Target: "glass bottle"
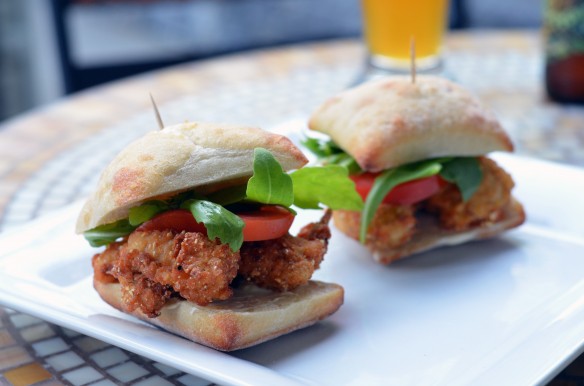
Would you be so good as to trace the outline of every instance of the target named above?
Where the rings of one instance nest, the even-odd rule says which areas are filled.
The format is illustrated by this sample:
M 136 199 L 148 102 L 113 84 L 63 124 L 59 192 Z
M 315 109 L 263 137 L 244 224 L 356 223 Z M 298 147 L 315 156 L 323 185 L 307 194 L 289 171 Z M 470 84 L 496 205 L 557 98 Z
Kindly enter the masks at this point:
M 575 103 L 584 104 L 584 0 L 546 0 L 546 7 L 544 17 L 544 29 L 546 48 L 545 82 L 548 95 L 552 100 L 563 103 Z

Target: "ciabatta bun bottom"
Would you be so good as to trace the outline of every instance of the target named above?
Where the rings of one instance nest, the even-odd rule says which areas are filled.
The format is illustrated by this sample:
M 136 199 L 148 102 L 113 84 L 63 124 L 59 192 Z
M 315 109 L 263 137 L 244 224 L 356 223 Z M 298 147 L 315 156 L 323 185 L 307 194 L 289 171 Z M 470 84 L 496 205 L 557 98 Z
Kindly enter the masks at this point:
M 151 319 L 139 311 L 128 312 L 121 300 L 121 286 L 117 283 L 104 283 L 94 280 L 94 286 L 103 300 L 120 311 L 129 313 L 140 319 L 199 343 L 223 351 L 230 351 L 249 347 L 315 323 L 334 313 L 343 304 L 344 292 L 342 287 L 336 284 L 312 281 L 289 292 L 277 292 L 266 290 L 250 284 L 245 284 L 235 289 L 233 297 L 228 300 L 216 302 L 206 306 L 199 306 L 185 300 L 173 299 L 162 308 L 160 316 Z
M 417 217 L 416 231 L 412 238 L 406 243 L 399 247 L 391 247 L 383 248 L 369 244 L 365 244 L 371 252 L 374 259 L 381 264 L 388 264 L 399 259 L 418 253 L 442 246 L 450 246 L 465 243 L 473 240 L 490 238 L 496 236 L 505 231 L 520 225 L 525 221 L 525 213 L 522 205 L 514 199 L 505 207 L 503 215 L 498 221 L 463 231 L 457 231 L 445 229 L 439 226 L 435 217 L 431 215 L 424 215 Z M 334 224 L 337 228 L 351 237 L 356 236 L 351 234 L 345 221 L 352 213 L 344 211 L 333 211 Z M 359 212 L 353 215 L 360 216 Z

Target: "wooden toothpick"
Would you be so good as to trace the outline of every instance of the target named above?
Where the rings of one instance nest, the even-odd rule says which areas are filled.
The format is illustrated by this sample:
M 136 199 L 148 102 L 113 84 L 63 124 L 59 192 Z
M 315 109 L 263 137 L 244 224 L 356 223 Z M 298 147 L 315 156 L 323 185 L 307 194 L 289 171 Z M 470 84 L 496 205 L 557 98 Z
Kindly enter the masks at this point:
M 414 85 L 416 82 L 416 65 L 415 58 L 416 60 L 415 45 L 415 37 L 411 35 L 410 46 L 410 66 L 411 80 Z
M 151 93 L 150 92 L 150 97 L 153 107 L 156 119 L 157 122 L 159 127 L 162 130 L 164 128 L 164 124 L 161 117 L 160 113 L 158 109 L 155 101 Z

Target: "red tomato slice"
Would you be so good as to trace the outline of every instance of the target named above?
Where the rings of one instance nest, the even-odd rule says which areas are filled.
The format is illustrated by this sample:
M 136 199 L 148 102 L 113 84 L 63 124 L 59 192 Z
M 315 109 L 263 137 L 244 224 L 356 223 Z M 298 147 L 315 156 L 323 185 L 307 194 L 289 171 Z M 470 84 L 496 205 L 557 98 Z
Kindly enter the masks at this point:
M 175 210 L 172 210 L 161 213 L 140 225 L 137 229 L 138 231 L 171 230 L 178 232 L 182 231 L 206 233 L 206 229 L 203 224 L 199 224 L 195 219 L 190 211 L 182 209 Z
M 273 239 L 281 237 L 287 233 L 294 219 L 294 215 L 285 209 L 277 206 L 265 205 L 267 206 L 260 206 L 258 210 L 236 213 L 245 223 L 243 231 L 244 241 L 256 241 Z M 191 212 L 183 209 L 178 209 L 165 212 L 140 225 L 136 230 L 143 231 L 164 230 L 169 229 L 179 232 L 181 231 L 206 233 L 205 225 L 197 223 Z
M 243 231 L 244 241 L 256 241 L 274 239 L 281 237 L 288 233 L 294 219 L 294 214 L 283 208 L 271 205 L 260 206 L 258 211 L 243 212 L 235 213 L 244 221 L 245 225 Z
M 440 189 L 448 183 L 438 175 L 428 177 L 406 182 L 395 187 L 386 195 L 382 202 L 387 204 L 410 205 L 414 204 L 426 199 L 439 192 Z M 365 200 L 373 186 L 375 179 L 380 173 L 361 173 L 363 174 L 349 176 L 355 183 L 357 191 L 361 196 Z

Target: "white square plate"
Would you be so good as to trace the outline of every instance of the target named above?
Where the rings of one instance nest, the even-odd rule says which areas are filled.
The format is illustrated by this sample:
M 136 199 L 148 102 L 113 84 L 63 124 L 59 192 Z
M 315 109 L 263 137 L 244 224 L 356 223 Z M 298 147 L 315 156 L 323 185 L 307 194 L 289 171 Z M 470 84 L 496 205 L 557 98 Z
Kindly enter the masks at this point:
M 584 170 L 519 157 L 496 155 L 496 159 L 512 174 L 516 182 L 516 195 L 525 205 L 528 215 L 527 224 L 499 238 L 431 251 L 386 267 L 374 264 L 365 248 L 334 230 L 329 251 L 315 279 L 337 282 L 345 287 L 345 305 L 330 318 L 316 325 L 249 349 L 229 354 L 218 352 L 156 329 L 114 310 L 101 301 L 92 288 L 90 258 L 94 252 L 73 230 L 79 204 L 74 205 L 18 229 L 0 235 L 0 302 L 4 305 L 78 331 L 218 383 L 232 385 L 451 385 L 544 384 L 583 350 L 584 325 L 584 205 L 581 198 L 584 191 Z M 295 222 L 295 228 L 317 217 L 321 213 L 302 211 Z

